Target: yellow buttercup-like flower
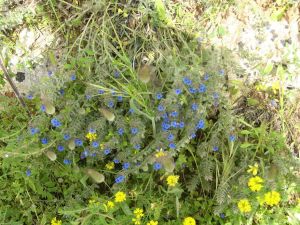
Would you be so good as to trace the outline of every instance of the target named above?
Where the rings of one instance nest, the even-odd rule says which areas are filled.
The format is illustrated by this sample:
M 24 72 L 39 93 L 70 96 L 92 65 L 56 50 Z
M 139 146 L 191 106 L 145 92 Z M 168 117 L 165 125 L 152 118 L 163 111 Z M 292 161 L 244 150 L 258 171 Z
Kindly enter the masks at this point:
M 174 175 L 169 175 L 167 178 L 167 184 L 172 187 L 173 187 L 178 183 L 179 177 L 180 176 Z
M 61 220 L 57 220 L 55 216 L 51 221 L 51 225 L 62 225 L 62 221 Z
M 115 196 L 115 202 L 122 202 L 126 200 L 126 194 L 123 192 L 120 191 L 116 193 Z
M 161 148 L 155 155 L 156 158 L 159 158 L 165 156 L 166 154 Z
M 251 211 L 252 209 L 250 202 L 249 203 L 248 199 L 242 199 L 238 202 L 238 206 L 239 210 L 243 213 L 247 213 Z
M 111 170 L 115 168 L 115 163 L 114 162 L 110 162 L 105 165 L 106 169 Z
M 271 206 L 278 205 L 281 199 L 280 193 L 279 193 L 276 191 L 270 191 L 272 192 L 267 192 L 264 196 L 264 200 L 267 205 Z
M 134 213 L 135 217 L 139 219 L 143 217 L 144 216 L 143 211 L 144 210 L 140 208 L 136 208 L 134 211 Z
M 157 221 L 152 220 L 148 222 L 147 225 L 158 225 L 158 221 Z
M 194 218 L 190 217 L 186 217 L 183 222 L 183 225 L 196 225 L 196 222 Z
M 136 225 L 141 225 L 141 222 L 139 218 L 132 218 L 132 222 Z
M 91 142 L 97 139 L 97 134 L 96 133 L 92 133 L 90 132 L 86 134 L 86 138 Z
M 256 176 L 258 172 L 258 164 L 256 163 L 255 162 L 254 166 L 252 166 L 250 165 L 248 170 L 247 171 L 248 173 L 252 173 L 254 177 L 255 176 Z
M 113 208 L 114 206 L 114 202 L 110 201 L 108 201 L 106 205 L 107 205 L 108 208 Z
M 262 182 L 263 184 L 263 179 L 261 177 L 257 176 L 250 178 L 248 182 L 248 184 L 249 188 L 253 191 L 257 191 L 261 190 L 262 186 L 263 188 Z

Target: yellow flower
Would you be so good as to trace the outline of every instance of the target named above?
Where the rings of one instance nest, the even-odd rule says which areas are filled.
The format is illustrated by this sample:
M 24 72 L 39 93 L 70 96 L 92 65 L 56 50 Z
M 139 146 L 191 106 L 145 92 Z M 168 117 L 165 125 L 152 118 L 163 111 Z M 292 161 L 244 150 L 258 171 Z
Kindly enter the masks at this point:
M 164 149 L 160 149 L 155 155 L 156 158 L 159 158 L 164 156 L 167 154 L 162 150 Z
M 144 210 L 140 208 L 136 208 L 134 211 L 134 216 L 135 214 L 136 218 L 140 219 L 141 218 L 144 216 L 143 211 Z
M 100 204 L 99 202 L 98 202 L 94 199 L 90 199 L 88 205 L 91 206 L 96 206 Z
M 255 162 L 254 166 L 249 166 L 249 169 L 247 171 L 248 173 L 252 173 L 254 177 L 255 176 L 256 176 L 258 172 L 258 164 L 256 163 Z
M 256 197 L 256 198 L 260 205 L 262 206 L 265 202 L 263 197 L 259 196 Z
M 114 162 L 110 162 L 105 165 L 106 169 L 111 170 L 115 168 L 115 166 Z
M 113 208 L 114 206 L 114 202 L 110 201 L 107 202 L 107 207 L 109 208 Z
M 141 225 L 141 222 L 139 218 L 133 218 L 132 221 L 135 225 Z
M 152 220 L 148 222 L 147 225 L 158 225 L 158 221 L 157 221 Z
M 92 133 L 90 132 L 86 134 L 86 138 L 91 142 L 95 140 L 96 140 L 97 136 L 97 134 L 96 133 Z
M 115 202 L 122 202 L 126 200 L 126 194 L 123 192 L 120 191 L 116 193 L 115 196 Z
M 271 206 L 278 205 L 281 199 L 280 193 L 279 193 L 276 191 L 270 191 L 272 192 L 267 192 L 264 196 L 264 200 L 267 205 Z
M 249 199 L 241 199 L 238 203 L 238 207 L 242 213 L 246 213 L 251 211 L 252 207 L 251 209 L 251 205 L 249 201 L 247 200 Z
M 196 225 L 196 222 L 194 218 L 190 217 L 186 217 L 183 222 L 183 225 Z
M 250 178 L 248 182 L 248 184 L 249 188 L 253 191 L 257 191 L 262 190 L 260 189 L 264 186 L 260 183 L 263 183 L 263 179 L 261 177 L 257 176 Z
M 62 225 L 62 221 L 61 220 L 57 220 L 55 216 L 51 221 L 51 225 Z
M 179 177 L 180 176 L 173 175 L 169 175 L 167 178 L 167 184 L 172 187 L 173 187 L 178 183 Z

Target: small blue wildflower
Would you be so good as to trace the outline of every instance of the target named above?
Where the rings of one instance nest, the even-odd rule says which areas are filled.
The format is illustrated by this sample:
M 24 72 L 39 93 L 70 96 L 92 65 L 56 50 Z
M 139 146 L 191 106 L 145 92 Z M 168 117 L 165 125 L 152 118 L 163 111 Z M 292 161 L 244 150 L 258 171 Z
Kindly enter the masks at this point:
M 170 113 L 170 116 L 173 117 L 177 117 L 178 116 L 178 112 L 176 111 L 174 111 Z
M 65 93 L 64 89 L 60 89 L 59 91 L 60 95 L 64 95 Z
M 184 128 L 185 124 L 182 120 L 179 124 L 179 128 L 182 128 L 180 129 Z
M 91 99 L 91 96 L 90 95 L 86 95 L 86 99 L 89 100 Z
M 95 141 L 92 142 L 92 147 L 94 148 L 98 148 L 99 147 L 99 143 Z
M 169 142 L 170 141 L 173 141 L 175 137 L 174 136 L 172 133 L 170 133 L 167 138 Z
M 61 126 L 61 122 L 57 119 L 56 118 L 52 118 L 51 121 L 52 126 L 56 127 L 60 127 Z
M 111 150 L 107 148 L 107 149 L 104 150 L 104 154 L 106 155 L 110 154 Z
M 192 85 L 192 81 L 187 77 L 184 77 L 183 79 L 183 83 L 189 86 Z
M 98 94 L 104 94 L 104 90 L 99 89 L 98 92 Z
M 156 96 L 157 101 L 158 100 L 162 99 L 163 96 L 162 93 L 157 93 Z
M 162 125 L 162 129 L 163 131 L 167 131 L 171 126 L 171 125 L 165 122 L 163 122 Z
M 209 78 L 209 75 L 210 74 L 206 73 L 204 75 L 204 79 L 206 82 Z
M 82 146 L 83 145 L 83 141 L 81 139 L 77 138 L 76 137 L 75 141 L 74 141 L 76 146 Z
M 277 104 L 275 100 L 273 99 L 271 100 L 270 101 L 271 106 L 276 107 L 277 107 Z
M 198 91 L 200 92 L 198 93 L 202 93 L 206 92 L 206 86 L 204 84 L 200 84 L 199 89 Z
M 116 95 L 116 91 L 112 90 L 111 91 L 112 96 L 115 96 Z
M 171 149 L 175 149 L 176 148 L 176 144 L 174 143 L 170 143 L 169 146 Z
M 224 213 L 221 213 L 219 214 L 222 219 L 224 219 L 226 217 Z
M 67 165 L 71 164 L 71 160 L 68 159 L 64 159 L 63 162 L 66 166 Z
M 64 134 L 64 138 L 63 136 L 64 140 L 69 140 L 70 139 L 70 135 L 68 134 Z
M 192 104 L 192 109 L 193 111 L 197 111 L 198 107 L 199 106 L 195 103 Z
M 94 152 L 89 155 L 92 157 L 96 157 L 97 154 Z
M 220 69 L 222 70 L 219 70 L 219 73 L 222 77 L 225 73 L 225 70 L 224 69 Z
M 201 120 L 197 123 L 196 128 L 197 129 L 203 129 L 205 125 L 205 124 L 204 120 Z
M 30 128 L 30 134 L 33 135 L 39 132 L 39 129 L 37 128 Z
M 230 142 L 234 142 L 236 138 L 234 135 L 230 135 L 229 138 Z
M 139 129 L 138 131 L 138 128 L 134 128 L 136 127 L 132 128 L 131 129 L 131 134 L 135 134 L 134 135 L 138 133 Z
M 123 101 L 123 97 L 122 96 L 118 96 L 117 98 L 118 102 L 122 102 Z
M 171 123 L 171 127 L 172 127 L 176 128 L 179 124 L 175 121 L 172 121 Z
M 119 128 L 118 131 L 118 133 L 121 137 L 124 133 L 124 129 L 123 128 Z
M 72 74 L 70 78 L 72 80 L 70 81 L 75 81 L 76 79 L 76 75 L 74 74 Z
M 89 152 L 86 148 L 81 154 L 82 158 L 86 158 L 89 154 Z
M 124 164 L 123 162 L 123 169 L 125 170 L 129 169 L 130 165 L 130 163 L 129 162 L 125 162 Z
M 96 130 L 92 128 L 89 128 L 89 133 L 96 133 Z
M 120 183 L 124 181 L 125 180 L 125 176 L 123 175 L 119 175 L 121 176 L 118 176 L 115 180 L 116 183 Z
M 130 114 L 133 114 L 134 113 L 134 109 L 130 108 L 129 111 Z
M 48 144 L 48 139 L 44 137 L 45 138 L 41 138 L 41 143 L 44 144 Z
M 26 171 L 26 176 L 29 176 L 27 177 L 31 176 L 31 170 L 28 168 Z
M 214 153 L 215 152 L 219 150 L 219 147 L 218 146 L 214 146 L 213 149 Z
M 168 114 L 166 113 L 165 112 L 162 116 L 162 118 L 168 121 Z
M 140 150 L 141 148 L 140 144 L 137 144 L 133 147 L 137 150 Z
M 158 105 L 157 109 L 159 109 L 157 110 L 161 112 L 164 111 L 164 106 L 160 104 L 161 105 Z
M 52 71 L 48 71 L 48 76 L 52 76 L 53 74 L 53 72 Z
M 160 163 L 156 162 L 155 162 L 153 166 L 153 169 L 156 171 L 160 170 L 162 167 L 162 165 Z
M 114 160 L 113 158 L 113 162 L 117 164 L 118 162 L 119 164 L 119 160 L 115 158 Z
M 178 95 L 182 93 L 182 90 L 180 89 L 175 89 L 175 94 Z
M 219 94 L 216 92 L 213 93 L 213 98 L 216 99 L 220 98 L 219 97 Z
M 60 145 L 59 145 L 58 144 L 57 149 L 59 152 L 65 151 L 63 150 L 65 149 L 64 146 Z
M 117 70 L 114 71 L 114 76 L 115 78 L 119 78 L 120 76 L 120 72 Z
M 193 87 L 190 87 L 189 90 L 190 93 L 193 94 L 197 93 L 197 89 Z
M 196 137 L 196 134 L 194 133 L 192 134 L 191 134 L 190 138 L 192 139 Z
M 46 111 L 46 107 L 43 103 L 40 108 L 42 112 L 45 112 Z
M 137 162 L 136 165 L 136 166 L 140 166 L 141 164 L 141 162 Z
M 32 100 L 33 99 L 33 95 L 32 94 L 28 94 L 27 97 L 27 99 Z
M 109 101 L 108 103 L 108 107 L 111 108 L 114 106 L 114 102 L 113 101 Z

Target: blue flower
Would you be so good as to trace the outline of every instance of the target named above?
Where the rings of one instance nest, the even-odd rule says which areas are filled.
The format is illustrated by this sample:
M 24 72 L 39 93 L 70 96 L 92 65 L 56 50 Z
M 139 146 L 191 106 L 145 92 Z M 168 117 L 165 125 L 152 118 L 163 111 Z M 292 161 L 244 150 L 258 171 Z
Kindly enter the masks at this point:
M 60 89 L 59 91 L 60 95 L 64 95 L 65 93 L 64 89 Z
M 176 144 L 174 143 L 170 143 L 169 146 L 171 149 L 175 149 L 176 148 Z
M 107 148 L 107 149 L 104 150 L 104 154 L 106 155 L 110 154 L 111 150 Z
M 190 93 L 193 94 L 197 93 L 197 89 L 193 87 L 190 87 L 189 90 Z
M 192 139 L 196 137 L 196 134 L 194 133 L 192 134 L 191 134 L 190 138 Z
M 39 132 L 39 129 L 37 128 L 30 128 L 30 132 L 32 136 L 33 135 Z
M 72 74 L 70 78 L 72 80 L 70 81 L 75 81 L 76 79 L 76 75 L 74 74 Z
M 219 147 L 218 146 L 214 146 L 213 149 L 214 153 L 215 152 L 219 150 Z
M 170 124 L 169 124 L 165 122 L 163 122 L 162 125 L 162 130 L 165 131 L 166 131 L 171 127 Z
M 160 98 L 161 100 L 163 96 L 162 93 L 157 93 L 156 95 L 156 99 L 160 100 Z
M 41 143 L 44 144 L 48 144 L 48 139 L 44 137 L 45 138 L 41 138 Z
M 164 111 L 164 106 L 160 104 L 161 105 L 158 105 L 157 109 L 159 109 L 157 110 L 161 112 Z
M 119 78 L 120 76 L 120 72 L 117 70 L 114 71 L 114 76 L 115 78 Z
M 167 138 L 169 142 L 170 141 L 173 141 L 175 137 L 174 136 L 172 133 L 170 133 Z
M 96 157 L 96 153 L 94 152 L 89 155 L 92 157 Z
M 160 163 L 156 162 L 155 162 L 153 166 L 153 169 L 156 171 L 160 170 L 162 167 L 162 165 Z
M 138 133 L 139 129 L 138 131 L 138 128 L 134 128 L 136 127 L 132 128 L 131 129 L 131 134 L 135 134 L 134 135 Z
M 27 177 L 31 176 L 31 170 L 28 168 L 26 171 L 26 176 L 29 176 Z
M 115 158 L 116 159 L 113 159 L 114 164 L 115 163 L 119 163 L 119 160 Z
M 134 113 L 134 109 L 130 108 L 129 111 L 130 114 L 133 114 Z
M 114 106 L 114 102 L 113 101 L 109 101 L 108 103 L 108 107 L 111 108 Z
M 64 159 L 63 162 L 66 166 L 67 165 L 71 164 L 71 160 L 68 159 Z
M 82 146 L 83 145 L 83 141 L 81 139 L 77 138 L 76 137 L 75 141 L 74 141 L 76 146 Z
M 123 101 L 123 97 L 122 96 L 118 96 L 117 98 L 118 102 L 122 102 Z
M 45 112 L 46 111 L 46 107 L 43 103 L 40 108 L 42 112 Z
M 50 120 L 52 121 L 51 122 L 52 126 L 56 127 L 60 127 L 61 125 L 60 121 L 58 119 L 54 118 Z
M 99 147 L 99 143 L 95 141 L 92 142 L 92 147 L 95 148 Z
M 116 95 L 116 91 L 112 90 L 111 91 L 112 96 L 115 96 Z
M 175 89 L 175 94 L 178 95 L 182 93 L 182 90 L 180 89 Z
M 137 150 L 140 150 L 141 148 L 140 144 L 137 144 L 133 147 Z
M 170 113 L 170 116 L 173 117 L 177 117 L 178 116 L 178 112 L 176 111 L 174 111 Z
M 209 75 L 210 74 L 206 73 L 204 75 L 204 79 L 206 82 L 209 78 Z
M 48 71 L 48 76 L 52 76 L 53 72 L 52 71 Z
M 57 149 L 59 152 L 65 151 L 63 150 L 65 149 L 64 146 L 60 145 L 59 145 L 58 144 Z
M 180 129 L 184 128 L 185 124 L 182 120 L 179 124 L 179 128 L 182 128 Z
M 236 137 L 234 135 L 230 135 L 229 138 L 230 141 L 233 142 L 235 141 Z
M 92 128 L 90 128 L 89 131 L 89 133 L 96 133 L 96 130 Z
M 89 100 L 91 99 L 91 96 L 90 95 L 86 95 L 86 99 Z
M 116 183 L 120 183 L 124 181 L 125 180 L 125 176 L 123 175 L 119 175 L 121 176 L 118 176 L 115 180 Z
M 99 89 L 98 92 L 98 94 L 104 94 L 104 90 Z
M 124 129 L 123 128 L 119 128 L 118 131 L 118 133 L 121 137 L 124 133 Z
M 219 97 L 219 94 L 216 92 L 213 93 L 213 98 L 216 99 L 220 98 Z
M 64 140 L 69 140 L 70 139 L 70 135 L 68 134 L 64 134 L 64 138 L 63 136 Z
M 197 129 L 203 129 L 205 125 L 205 124 L 204 120 L 201 120 L 197 123 L 196 128 Z
M 206 92 L 206 86 L 204 84 L 200 84 L 199 89 L 199 93 L 203 93 Z
M 220 69 L 222 70 L 219 70 L 219 73 L 222 77 L 225 73 L 225 70 L 224 69 Z
M 192 106 L 192 110 L 195 111 L 198 109 L 198 105 L 195 103 L 193 103 Z
M 226 217 L 224 213 L 221 213 L 219 214 L 222 219 L 224 219 Z
M 33 99 L 33 95 L 32 94 L 28 94 L 27 97 L 27 99 L 32 100 Z
M 171 127 L 177 128 L 176 127 L 180 124 L 175 121 L 172 121 L 171 123 Z
M 123 162 L 123 169 L 125 170 L 129 169 L 130 165 L 130 163 L 129 162 L 125 162 L 124 164 Z
M 162 115 L 162 118 L 166 120 L 167 122 L 168 120 L 168 115 L 169 114 L 165 113 Z
M 192 85 L 192 81 L 187 77 L 184 77 L 183 79 L 183 83 L 189 86 Z

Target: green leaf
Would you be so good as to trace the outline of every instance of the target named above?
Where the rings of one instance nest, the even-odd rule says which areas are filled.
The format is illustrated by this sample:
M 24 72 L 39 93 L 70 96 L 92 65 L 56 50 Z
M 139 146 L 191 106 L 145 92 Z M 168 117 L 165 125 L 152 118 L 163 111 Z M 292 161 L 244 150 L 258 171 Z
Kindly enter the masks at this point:
M 241 148 L 247 148 L 251 146 L 253 146 L 253 144 L 249 143 L 243 143 L 242 145 L 241 143 Z
M 105 178 L 104 175 L 98 172 L 93 169 L 87 169 L 87 173 L 96 183 L 100 183 L 104 182 Z
M 263 75 L 267 75 L 270 74 L 273 69 L 273 63 L 272 62 L 268 62 L 264 69 L 263 70 Z
M 132 215 L 132 213 L 128 205 L 126 204 L 121 204 L 121 207 L 123 211 L 125 214 L 125 215 L 130 216 Z
M 252 98 L 247 98 L 247 102 L 249 106 L 255 106 L 259 105 L 260 102 L 256 99 Z

